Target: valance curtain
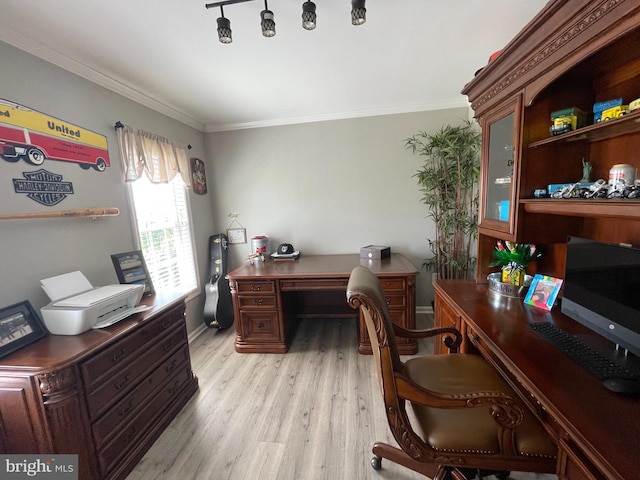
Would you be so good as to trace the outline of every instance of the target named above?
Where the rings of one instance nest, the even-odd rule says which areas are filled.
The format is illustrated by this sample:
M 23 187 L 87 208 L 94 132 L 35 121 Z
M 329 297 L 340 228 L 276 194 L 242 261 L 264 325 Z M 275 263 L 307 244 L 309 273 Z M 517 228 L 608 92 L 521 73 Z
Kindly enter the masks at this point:
M 169 183 L 179 172 L 186 187 L 191 187 L 191 179 L 189 173 L 189 164 L 187 147 L 173 142 L 165 138 L 127 125 L 117 128 L 117 134 L 125 171 L 125 181 L 129 182 L 137 180 L 144 172 L 152 183 Z

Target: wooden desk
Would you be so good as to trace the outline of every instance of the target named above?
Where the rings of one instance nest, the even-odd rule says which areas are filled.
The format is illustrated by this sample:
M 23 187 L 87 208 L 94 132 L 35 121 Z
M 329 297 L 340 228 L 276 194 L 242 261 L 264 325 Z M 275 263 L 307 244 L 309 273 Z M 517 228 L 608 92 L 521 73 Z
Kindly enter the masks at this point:
M 348 279 L 354 267 L 360 265 L 368 266 L 380 279 L 386 294 L 390 313 L 394 322 L 407 328 L 415 328 L 415 288 L 418 271 L 412 263 L 401 254 L 392 254 L 390 258 L 379 260 L 362 259 L 356 254 L 340 255 L 303 255 L 295 261 L 268 261 L 245 265 L 228 274 L 233 301 L 236 331 L 235 350 L 242 353 L 284 353 L 288 351 L 298 317 L 353 317 L 358 314 L 347 305 L 345 295 Z M 371 348 L 363 319 L 359 319 L 359 353 L 371 353 Z M 402 354 L 413 354 L 417 352 L 417 342 L 407 341 L 399 346 Z
M 609 392 L 599 380 L 534 332 L 527 326 L 528 322 L 551 321 L 567 332 L 577 335 L 588 344 L 603 351 L 614 348 L 611 343 L 560 313 L 558 308 L 549 313 L 526 306 L 521 299 L 510 299 L 488 292 L 487 286 L 463 281 L 438 281 L 435 286 L 436 294 L 436 325 L 450 325 L 452 321 L 461 324 L 466 333 L 468 351 L 477 350 L 492 363 L 522 396 L 525 401 L 543 422 L 559 447 L 558 475 L 560 479 L 581 480 L 640 480 L 640 401 L 635 398 Z

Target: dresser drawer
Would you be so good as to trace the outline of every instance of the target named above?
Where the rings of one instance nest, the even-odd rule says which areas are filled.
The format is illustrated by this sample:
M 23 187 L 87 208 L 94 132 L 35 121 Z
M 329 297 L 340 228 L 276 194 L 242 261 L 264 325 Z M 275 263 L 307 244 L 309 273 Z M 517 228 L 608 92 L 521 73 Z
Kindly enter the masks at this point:
M 404 292 L 406 289 L 406 280 L 402 278 L 380 278 L 380 282 L 385 292 L 395 292 L 393 291 Z
M 139 441 L 149 430 L 157 419 L 180 393 L 193 376 L 190 367 L 186 366 L 166 382 L 156 394 L 152 395 L 144 408 L 123 428 L 119 430 L 113 440 L 103 447 L 98 449 L 99 462 L 103 471 L 108 472 L 117 466 L 122 457 L 130 453 L 131 449 L 136 447 Z
M 146 348 L 141 350 L 138 355 L 130 357 L 128 363 L 105 377 L 101 383 L 88 390 L 87 397 L 90 418 L 95 419 L 114 403 L 133 388 L 141 379 L 145 375 L 157 365 L 165 360 L 171 351 L 187 343 L 185 326 L 180 323 L 170 335 L 165 335 L 152 343 Z
M 249 293 L 275 294 L 276 290 L 274 281 L 251 281 L 247 282 L 237 282 L 237 290 L 238 294 Z
M 261 295 L 248 295 L 246 296 L 238 296 L 238 304 L 241 309 L 275 309 L 277 306 L 277 300 L 275 296 Z
M 136 387 L 113 406 L 98 420 L 91 426 L 97 446 L 101 446 L 123 428 L 124 423 L 138 415 L 139 411 L 147 406 L 149 402 L 149 398 L 164 382 L 189 361 L 189 354 L 188 345 L 184 346 L 168 358 Z
M 104 381 L 100 378 L 107 373 L 110 369 L 118 367 L 119 369 L 124 364 L 128 364 L 130 360 L 137 350 L 151 341 L 157 338 L 172 327 L 183 322 L 184 307 L 180 306 L 171 310 L 164 315 L 152 321 L 124 339 L 107 348 L 92 358 L 82 363 L 81 368 L 83 379 L 87 386 L 91 385 L 99 381 Z
M 240 312 L 241 320 L 242 337 L 244 341 L 253 342 L 270 342 L 282 340 L 279 327 L 278 314 L 276 311 L 265 312 L 255 311 L 248 311 L 244 310 Z

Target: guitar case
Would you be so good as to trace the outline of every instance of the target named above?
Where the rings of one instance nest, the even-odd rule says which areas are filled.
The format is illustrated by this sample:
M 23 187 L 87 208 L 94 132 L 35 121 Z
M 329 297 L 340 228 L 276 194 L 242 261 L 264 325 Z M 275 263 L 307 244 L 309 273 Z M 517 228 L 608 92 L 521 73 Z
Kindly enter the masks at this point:
M 211 328 L 225 329 L 233 325 L 234 317 L 232 298 L 229 286 L 229 282 L 226 276 L 228 272 L 227 256 L 228 250 L 228 241 L 225 234 L 216 234 L 209 237 L 210 267 L 210 278 L 205 287 L 204 324 Z

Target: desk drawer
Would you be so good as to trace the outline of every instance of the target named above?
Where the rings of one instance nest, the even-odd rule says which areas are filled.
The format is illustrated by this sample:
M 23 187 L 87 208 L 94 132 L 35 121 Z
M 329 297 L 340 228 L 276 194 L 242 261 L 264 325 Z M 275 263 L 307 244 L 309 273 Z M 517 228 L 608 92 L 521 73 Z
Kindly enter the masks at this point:
M 385 300 L 388 307 L 391 308 L 397 307 L 404 308 L 406 305 L 406 297 L 403 295 L 385 295 Z
M 327 290 L 346 290 L 348 279 L 308 279 L 286 280 L 280 280 L 280 286 L 282 291 L 300 291 Z
M 240 326 L 242 333 L 242 339 L 246 342 L 267 342 L 280 341 L 281 339 L 278 315 L 277 311 L 252 311 L 242 310 L 240 313 L 241 319 Z
M 245 296 L 238 296 L 238 304 L 241 309 L 275 309 L 277 306 L 277 300 L 275 296 L 259 295 L 255 295 L 251 296 L 247 295 Z
M 406 283 L 405 279 L 401 278 L 380 278 L 380 282 L 385 292 L 395 292 L 393 291 L 404 292 L 406 289 Z
M 237 290 L 238 294 L 275 294 L 276 290 L 274 281 L 237 281 Z

